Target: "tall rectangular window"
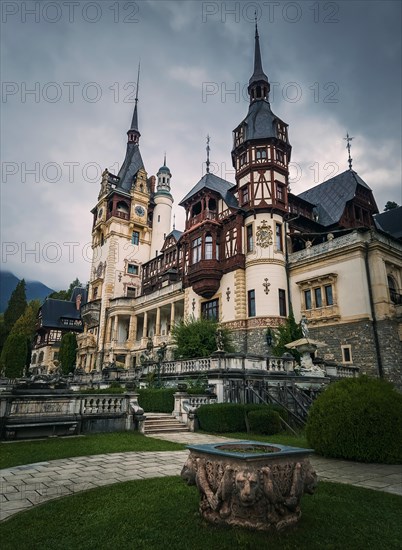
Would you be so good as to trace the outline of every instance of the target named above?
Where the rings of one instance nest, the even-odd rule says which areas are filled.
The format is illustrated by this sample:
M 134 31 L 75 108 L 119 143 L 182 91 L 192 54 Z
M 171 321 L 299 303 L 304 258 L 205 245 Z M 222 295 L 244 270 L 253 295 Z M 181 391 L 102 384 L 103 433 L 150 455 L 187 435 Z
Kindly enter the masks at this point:
M 206 319 L 217 321 L 219 321 L 219 301 L 220 300 L 216 299 L 201 304 L 201 309 L 202 317 Z
M 278 289 L 279 303 L 279 312 L 280 316 L 284 316 L 285 317 L 287 316 L 286 297 L 286 293 L 284 289 Z
M 253 246 L 253 225 L 251 224 L 246 226 L 246 251 L 248 252 L 252 252 L 254 247 Z
M 276 249 L 280 251 L 284 250 L 283 249 L 282 229 L 282 224 L 278 223 L 276 223 Z
M 256 311 L 255 294 L 255 290 L 252 290 L 248 291 L 248 316 L 251 317 L 256 316 Z
M 207 260 L 211 260 L 213 257 L 213 240 L 211 235 L 206 235 L 205 240 L 205 259 Z
M 267 153 L 266 148 L 257 148 L 256 151 L 256 160 L 263 160 L 267 158 Z
M 243 188 L 242 188 L 241 192 L 242 200 L 242 204 L 245 204 L 249 202 L 249 192 L 248 185 Z
M 315 301 L 315 307 L 317 308 L 321 308 L 323 304 L 322 303 L 322 294 L 321 287 L 318 287 L 314 289 Z
M 139 237 L 140 235 L 138 231 L 134 231 L 132 232 L 132 236 L 131 243 L 134 245 L 139 245 Z
M 323 288 L 325 288 L 325 293 L 326 305 L 328 306 L 333 305 L 333 298 L 332 285 L 327 285 Z
M 284 192 L 284 187 L 282 184 L 278 183 L 276 183 L 276 192 L 277 200 L 281 202 L 283 202 L 285 201 Z
M 202 248 L 201 237 L 198 238 L 192 241 L 192 264 L 194 264 L 200 261 L 201 259 L 201 250 Z
M 306 310 L 310 310 L 312 307 L 311 294 L 311 290 L 306 290 L 305 292 L 304 290 L 305 308 Z

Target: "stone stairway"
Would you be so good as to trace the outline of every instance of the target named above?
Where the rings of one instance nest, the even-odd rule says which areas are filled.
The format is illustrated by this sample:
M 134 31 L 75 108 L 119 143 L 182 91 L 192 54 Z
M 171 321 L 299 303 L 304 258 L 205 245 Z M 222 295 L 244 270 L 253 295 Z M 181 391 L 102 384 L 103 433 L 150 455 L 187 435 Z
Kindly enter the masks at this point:
M 167 413 L 146 413 L 145 428 L 145 435 L 151 435 L 159 433 L 185 432 L 189 431 L 186 425 L 180 422 L 173 417 Z

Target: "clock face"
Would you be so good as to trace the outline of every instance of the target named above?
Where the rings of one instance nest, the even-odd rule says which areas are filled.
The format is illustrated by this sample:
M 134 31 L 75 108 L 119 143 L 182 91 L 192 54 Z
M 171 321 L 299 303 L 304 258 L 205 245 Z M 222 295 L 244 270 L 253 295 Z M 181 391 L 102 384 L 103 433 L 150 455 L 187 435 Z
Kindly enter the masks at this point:
M 141 217 L 144 216 L 145 212 L 145 210 L 142 206 L 138 205 L 135 208 L 135 213 L 139 216 Z

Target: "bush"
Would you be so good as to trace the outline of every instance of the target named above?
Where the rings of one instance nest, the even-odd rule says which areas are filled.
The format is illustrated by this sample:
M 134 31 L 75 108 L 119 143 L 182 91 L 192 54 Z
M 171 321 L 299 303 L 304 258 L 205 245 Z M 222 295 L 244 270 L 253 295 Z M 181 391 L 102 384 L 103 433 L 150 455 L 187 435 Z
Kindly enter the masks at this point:
M 348 459 L 365 462 L 390 463 L 402 463 L 402 395 L 396 392 L 391 384 L 381 380 L 364 377 L 354 379 L 346 379 L 330 385 L 316 400 L 310 410 L 306 430 L 307 439 L 310 446 L 314 448 L 317 453 L 330 457 Z
M 228 404 L 219 404 L 203 405 L 198 408 L 196 412 L 200 427 L 200 429 L 209 432 L 221 433 L 230 432 L 239 432 L 246 431 L 245 416 L 245 412 L 244 405 L 240 404 Z
M 148 388 L 138 390 L 139 395 L 138 402 L 145 412 L 151 412 L 172 413 L 174 406 L 174 394 L 176 390 L 172 388 L 152 389 Z
M 275 411 L 267 407 L 263 410 L 253 410 L 248 413 L 248 419 L 251 432 L 260 434 L 269 435 L 278 434 L 281 430 L 281 418 L 278 412 Z
M 204 357 L 208 357 L 217 350 L 217 346 L 216 337 L 218 328 L 220 328 L 222 338 L 222 342 L 224 351 L 229 352 L 233 351 L 228 330 L 219 326 L 217 322 L 203 318 L 199 319 L 192 318 L 182 321 L 172 327 L 172 337 L 175 350 L 175 356 L 180 359 L 188 359 Z
M 196 413 L 199 423 L 200 429 L 209 432 L 221 433 L 240 432 L 247 432 L 247 427 L 246 416 L 249 421 L 251 413 L 258 411 L 265 413 L 270 413 L 275 412 L 279 426 L 281 426 L 280 417 L 287 419 L 287 411 L 281 407 L 262 404 L 234 404 L 227 403 L 221 404 L 203 405 L 197 409 Z M 275 432 L 269 432 L 270 434 L 280 432 L 280 428 Z M 251 431 L 256 431 L 252 429 L 250 422 L 250 427 Z M 266 433 L 257 431 L 256 433 Z

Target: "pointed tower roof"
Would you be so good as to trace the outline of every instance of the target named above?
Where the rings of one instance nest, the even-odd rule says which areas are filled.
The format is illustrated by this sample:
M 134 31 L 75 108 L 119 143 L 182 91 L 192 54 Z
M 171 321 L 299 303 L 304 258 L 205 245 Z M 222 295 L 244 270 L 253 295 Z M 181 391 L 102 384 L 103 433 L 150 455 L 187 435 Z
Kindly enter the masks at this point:
M 257 21 L 255 24 L 255 41 L 254 64 L 254 71 L 252 75 L 249 80 L 249 87 L 254 84 L 264 82 L 267 84 L 269 89 L 269 83 L 267 75 L 263 71 L 261 54 L 260 47 L 258 30 Z
M 140 63 L 138 69 L 137 85 L 136 90 L 135 105 L 130 129 L 127 131 L 128 139 L 126 153 L 124 161 L 117 176 L 120 178 L 117 187 L 127 192 L 130 192 L 134 179 L 139 169 L 144 168 L 142 159 L 139 148 L 139 139 L 141 135 L 138 128 L 138 95 L 140 71 Z

